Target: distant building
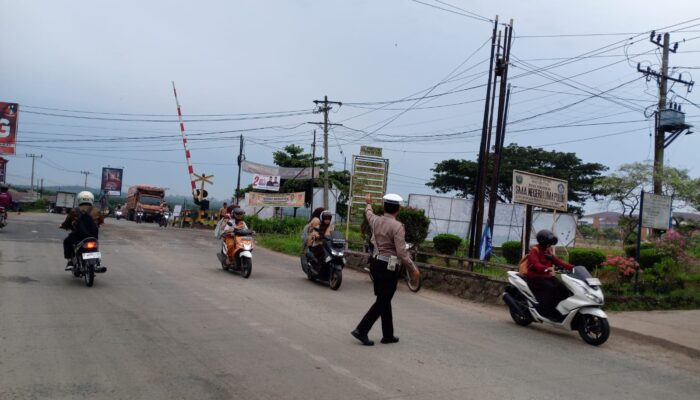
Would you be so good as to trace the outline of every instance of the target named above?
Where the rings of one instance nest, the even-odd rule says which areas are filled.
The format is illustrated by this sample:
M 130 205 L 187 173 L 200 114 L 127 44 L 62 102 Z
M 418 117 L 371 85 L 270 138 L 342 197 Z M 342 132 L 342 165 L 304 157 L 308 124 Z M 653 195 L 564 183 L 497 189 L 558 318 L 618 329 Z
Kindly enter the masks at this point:
M 603 230 L 609 228 L 618 228 L 618 222 L 622 214 L 618 212 L 613 212 L 608 211 L 586 215 L 579 219 L 579 224 L 592 226 L 594 228 Z

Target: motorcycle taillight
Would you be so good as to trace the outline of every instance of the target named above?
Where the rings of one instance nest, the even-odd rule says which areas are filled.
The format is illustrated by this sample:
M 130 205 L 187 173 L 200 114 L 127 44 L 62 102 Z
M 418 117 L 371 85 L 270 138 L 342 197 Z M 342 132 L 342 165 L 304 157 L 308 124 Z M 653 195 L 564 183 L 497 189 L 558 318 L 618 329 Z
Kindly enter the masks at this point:
M 84 247 L 89 250 L 96 249 L 97 247 L 97 242 L 91 241 L 87 242 L 86 242 Z

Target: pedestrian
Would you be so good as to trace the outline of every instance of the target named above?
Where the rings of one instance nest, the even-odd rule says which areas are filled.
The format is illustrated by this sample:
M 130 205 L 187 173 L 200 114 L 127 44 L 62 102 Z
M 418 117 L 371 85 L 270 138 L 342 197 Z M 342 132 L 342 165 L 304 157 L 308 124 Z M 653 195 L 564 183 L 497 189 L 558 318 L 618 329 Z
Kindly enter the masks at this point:
M 227 209 L 228 207 L 226 202 L 225 201 L 219 211 L 219 220 L 223 219 L 224 218 L 228 218 L 228 214 Z
M 381 318 L 382 324 L 382 335 L 381 344 L 398 343 L 399 338 L 394 336 L 394 332 L 391 301 L 396 290 L 401 263 L 410 271 L 412 279 L 416 280 L 420 278 L 420 273 L 411 260 L 405 247 L 405 227 L 396 218 L 403 198 L 396 194 L 388 194 L 383 197 L 384 209 L 384 216 L 378 216 L 373 213 L 371 203 L 371 195 L 367 194 L 365 199 L 367 204 L 365 213 L 372 231 L 372 241 L 374 249 L 371 255 L 370 272 L 373 278 L 374 292 L 376 300 L 351 334 L 365 346 L 371 346 L 375 343 L 369 339 L 368 334 L 376 320 Z

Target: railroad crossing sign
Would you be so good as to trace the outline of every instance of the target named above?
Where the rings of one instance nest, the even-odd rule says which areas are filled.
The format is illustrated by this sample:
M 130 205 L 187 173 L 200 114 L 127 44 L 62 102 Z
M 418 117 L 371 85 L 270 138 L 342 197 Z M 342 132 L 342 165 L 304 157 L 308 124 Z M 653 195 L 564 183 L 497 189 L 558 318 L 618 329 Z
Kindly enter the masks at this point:
M 204 173 L 201 175 L 193 174 L 196 178 L 193 180 L 196 182 L 201 182 L 201 188 L 198 192 L 199 201 L 201 202 L 206 195 L 205 196 L 204 184 L 207 183 L 213 185 L 213 181 L 210 179 L 214 177 L 214 175 L 210 175 L 208 176 Z

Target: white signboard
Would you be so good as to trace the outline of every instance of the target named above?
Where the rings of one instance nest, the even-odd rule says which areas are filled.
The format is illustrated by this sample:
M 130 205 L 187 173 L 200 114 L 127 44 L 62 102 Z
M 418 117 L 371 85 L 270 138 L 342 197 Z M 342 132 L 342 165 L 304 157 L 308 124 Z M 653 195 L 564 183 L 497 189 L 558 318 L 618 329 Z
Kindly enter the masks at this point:
M 671 214 L 672 197 L 647 193 L 643 193 L 643 198 L 642 219 L 641 223 L 643 227 L 647 227 L 655 229 L 660 229 L 664 230 L 669 229 Z
M 178 205 L 180 204 L 176 205 L 175 205 L 173 213 L 173 217 L 175 218 L 180 217 L 182 209 L 182 205 Z
M 512 197 L 514 203 L 527 204 L 544 208 L 562 211 L 567 211 L 568 194 L 568 182 L 566 181 L 535 174 L 514 170 L 513 175 Z
M 280 176 L 260 175 L 257 174 L 253 176 L 253 189 L 272 191 L 278 192 L 280 189 Z

